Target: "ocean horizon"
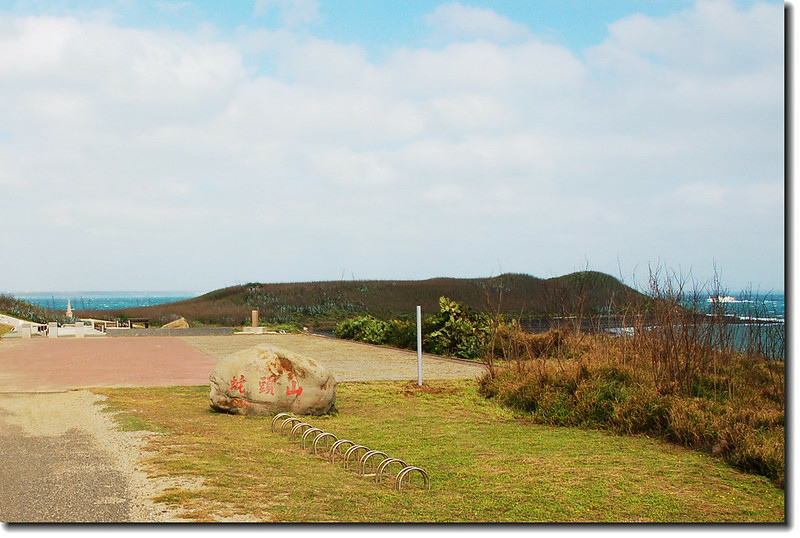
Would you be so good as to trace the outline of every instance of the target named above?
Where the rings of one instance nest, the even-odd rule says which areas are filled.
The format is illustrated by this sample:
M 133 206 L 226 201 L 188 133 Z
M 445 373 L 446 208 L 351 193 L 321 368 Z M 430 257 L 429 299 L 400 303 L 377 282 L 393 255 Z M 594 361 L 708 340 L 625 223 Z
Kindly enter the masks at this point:
M 15 298 L 45 308 L 57 311 L 66 311 L 68 304 L 74 311 L 87 310 L 111 310 L 149 306 L 181 301 L 199 296 L 207 292 L 179 290 L 153 291 L 149 290 L 139 291 L 52 291 L 7 293 Z

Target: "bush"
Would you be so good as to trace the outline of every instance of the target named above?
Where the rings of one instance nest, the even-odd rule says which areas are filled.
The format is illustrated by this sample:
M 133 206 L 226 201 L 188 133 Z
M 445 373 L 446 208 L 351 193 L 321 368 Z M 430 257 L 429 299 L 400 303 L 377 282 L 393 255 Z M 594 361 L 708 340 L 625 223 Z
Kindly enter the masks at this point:
M 431 316 L 425 316 L 422 323 L 423 343 L 423 351 L 436 354 L 469 359 L 480 359 L 486 352 L 486 348 L 492 329 L 492 323 L 489 317 L 483 314 L 474 312 L 460 304 L 443 297 L 440 300 L 440 312 Z M 343 321 L 336 325 L 334 332 L 335 337 L 407 349 L 417 349 L 417 330 L 416 321 L 399 319 L 381 320 L 371 316 L 363 316 Z
M 439 299 L 440 313 L 434 317 L 433 321 L 436 329 L 423 338 L 429 342 L 432 353 L 468 359 L 477 359 L 483 357 L 493 329 L 491 319 L 487 315 L 473 311 L 466 307 L 445 297 Z

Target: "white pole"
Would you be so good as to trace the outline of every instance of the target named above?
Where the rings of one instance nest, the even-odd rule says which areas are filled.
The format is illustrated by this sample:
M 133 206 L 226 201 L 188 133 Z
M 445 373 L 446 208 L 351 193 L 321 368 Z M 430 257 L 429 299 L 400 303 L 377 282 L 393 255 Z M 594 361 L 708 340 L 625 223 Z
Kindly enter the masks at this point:
M 422 327 L 421 306 L 416 306 L 417 318 L 417 334 L 418 376 L 418 385 L 422 386 L 423 383 L 422 378 Z

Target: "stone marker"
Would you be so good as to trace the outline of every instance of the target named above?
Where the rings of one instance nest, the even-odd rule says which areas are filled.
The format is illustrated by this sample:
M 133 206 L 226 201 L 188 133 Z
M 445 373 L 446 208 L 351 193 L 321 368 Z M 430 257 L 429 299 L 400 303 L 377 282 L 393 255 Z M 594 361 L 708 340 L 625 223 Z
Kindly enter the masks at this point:
M 78 338 L 84 338 L 85 332 L 84 326 L 84 322 L 82 321 L 77 321 L 75 324 L 75 337 Z
M 251 326 L 254 327 L 258 327 L 259 323 L 259 310 L 255 309 L 251 311 Z
M 57 338 L 58 336 L 58 326 L 57 322 L 48 322 L 48 329 L 47 333 L 49 338 Z
M 20 332 L 22 338 L 30 339 L 31 337 L 31 325 L 29 324 L 21 324 L 19 328 L 19 332 Z
M 273 415 L 282 412 L 288 412 L 300 415 L 318 415 L 335 413 L 336 382 L 333 376 L 323 365 L 312 359 L 264 343 L 232 354 L 219 361 L 210 376 L 210 405 L 213 410 L 235 414 Z
M 178 319 L 168 323 L 162 326 L 162 328 L 170 329 L 181 328 L 189 328 L 189 323 L 182 317 Z

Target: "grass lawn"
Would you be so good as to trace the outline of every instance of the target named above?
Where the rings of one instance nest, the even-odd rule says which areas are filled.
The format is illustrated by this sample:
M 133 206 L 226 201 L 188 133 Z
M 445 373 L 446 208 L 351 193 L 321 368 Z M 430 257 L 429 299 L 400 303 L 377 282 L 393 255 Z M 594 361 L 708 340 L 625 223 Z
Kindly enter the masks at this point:
M 271 417 L 244 417 L 214 413 L 208 406 L 208 387 L 95 389 L 123 429 L 144 429 L 159 433 L 150 439 L 148 449 L 155 451 L 148 461 L 150 476 L 190 477 L 203 479 L 200 489 L 169 489 L 157 500 L 182 509 L 187 517 L 199 521 L 214 521 L 238 515 L 262 521 L 310 522 L 784 522 L 784 492 L 763 478 L 739 472 L 717 459 L 645 437 L 622 437 L 601 432 L 536 425 L 477 395 L 475 381 L 428 381 L 422 389 L 413 382 L 340 383 L 337 387 L 337 416 L 307 418 L 316 427 L 424 469 L 432 481 L 428 491 L 416 474 L 408 488 L 395 492 L 390 480 L 379 484 L 301 448 L 300 444 L 271 431 Z

